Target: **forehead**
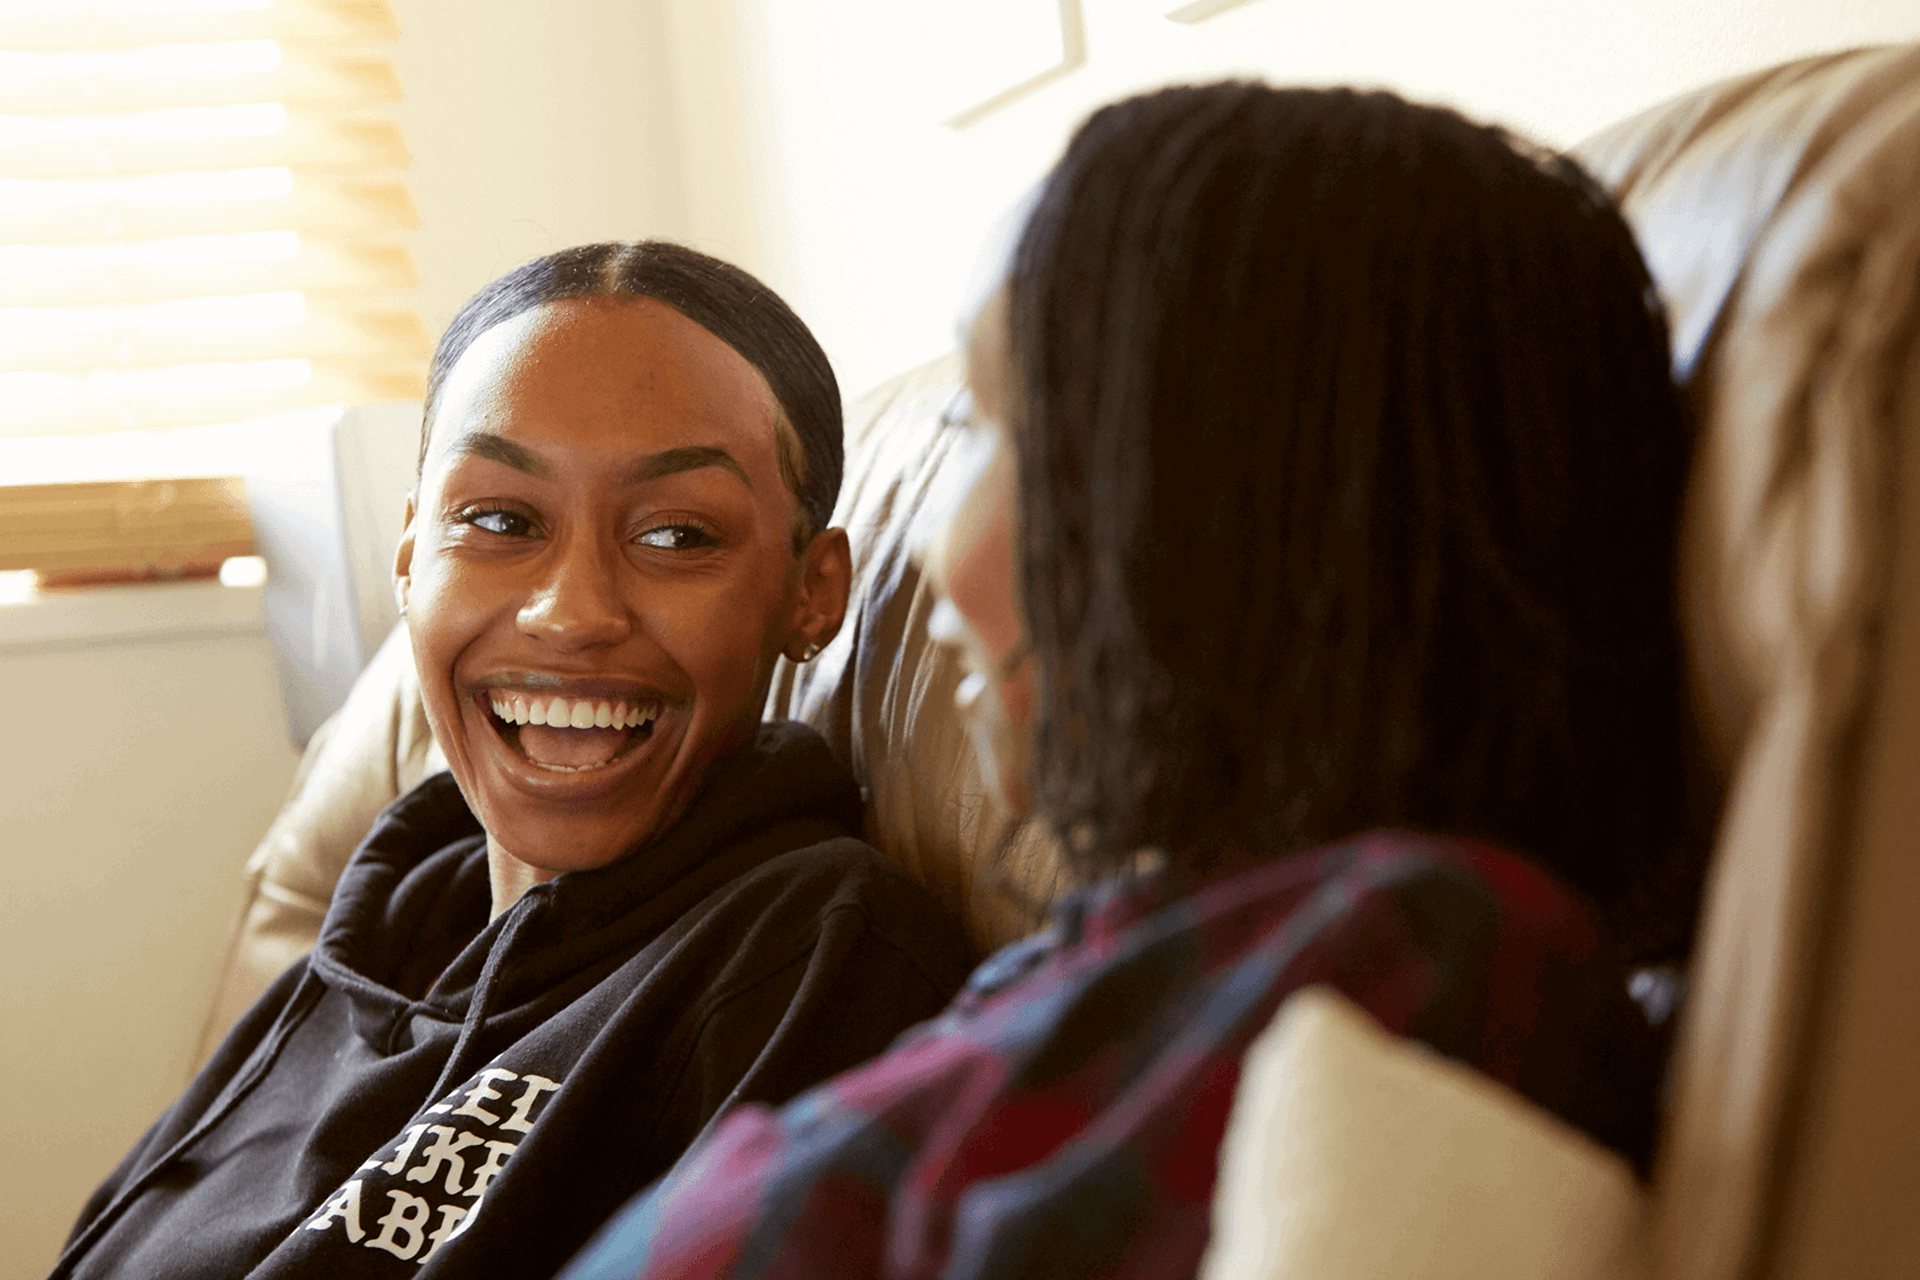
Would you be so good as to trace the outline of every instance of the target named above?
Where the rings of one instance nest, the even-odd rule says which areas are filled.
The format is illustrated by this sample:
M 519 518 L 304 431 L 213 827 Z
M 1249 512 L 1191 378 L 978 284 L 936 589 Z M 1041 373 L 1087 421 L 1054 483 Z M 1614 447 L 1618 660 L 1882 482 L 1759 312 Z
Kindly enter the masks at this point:
M 1008 322 L 1008 301 L 1006 289 L 1003 284 L 987 298 L 966 326 L 967 380 L 975 402 L 976 412 L 985 419 L 1005 427 L 1011 406 L 1011 377 Z
M 994 293 L 967 324 L 967 382 L 972 395 L 973 429 L 960 431 L 945 462 L 936 497 L 926 505 L 925 542 L 918 550 L 923 565 L 950 595 L 955 574 L 972 549 L 998 524 L 1011 528 L 1016 481 L 1006 418 L 1009 402 L 1004 291 Z M 1012 588 L 1009 581 L 993 588 L 997 594 L 1010 599 Z M 975 603 L 986 597 L 976 590 Z
M 532 443 L 617 454 L 651 452 L 688 445 L 723 447 L 752 469 L 751 457 L 774 461 L 779 408 L 762 375 L 731 346 L 669 306 L 652 299 L 583 298 L 543 304 L 492 327 L 475 340 L 450 369 L 429 426 L 428 471 L 444 458 L 449 440 L 477 429 Z

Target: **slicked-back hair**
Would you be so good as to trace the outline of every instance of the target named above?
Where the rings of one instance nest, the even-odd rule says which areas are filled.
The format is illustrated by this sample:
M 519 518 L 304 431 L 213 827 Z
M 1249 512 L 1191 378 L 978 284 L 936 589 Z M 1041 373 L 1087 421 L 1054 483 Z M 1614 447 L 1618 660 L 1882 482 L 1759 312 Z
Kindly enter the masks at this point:
M 764 377 L 793 436 L 781 435 L 779 453 L 783 474 L 800 507 L 799 545 L 827 527 L 842 479 L 844 454 L 842 405 L 836 379 L 825 354 L 808 328 L 777 294 L 747 271 L 677 243 L 654 240 L 589 244 L 562 250 L 524 264 L 486 285 L 460 309 L 439 342 L 431 364 L 423 418 L 419 466 L 424 467 L 433 416 L 446 377 L 470 345 L 484 332 L 537 306 L 578 297 L 650 298 L 668 305 L 733 348 Z
M 1689 931 L 1700 860 L 1686 852 L 1683 690 L 1675 605 L 1678 523 L 1691 437 L 1671 376 L 1664 314 L 1629 228 L 1579 165 L 1455 114 L 1380 93 L 1225 84 L 1164 90 L 1101 109 L 1082 127 L 1044 188 L 1017 250 L 1008 290 L 1024 575 L 1041 688 L 1031 790 L 1083 876 L 1106 874 L 1153 847 L 1191 878 L 1286 854 L 1382 825 L 1486 837 L 1531 857 L 1598 901 L 1636 955 L 1670 953 Z

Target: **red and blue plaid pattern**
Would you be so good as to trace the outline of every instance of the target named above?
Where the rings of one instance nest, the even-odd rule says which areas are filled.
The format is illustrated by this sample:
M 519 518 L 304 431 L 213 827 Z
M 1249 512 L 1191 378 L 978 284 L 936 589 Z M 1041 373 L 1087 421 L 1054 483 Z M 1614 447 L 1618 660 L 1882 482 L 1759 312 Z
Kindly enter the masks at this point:
M 1216 1162 L 1245 1050 L 1291 991 L 1322 982 L 1341 991 L 1394 1033 L 1414 1037 L 1528 1095 L 1617 1146 L 1635 1147 L 1650 1111 L 1649 1032 L 1626 998 L 1622 972 L 1588 908 L 1533 864 L 1480 843 L 1400 833 L 1377 833 L 1220 880 L 1176 900 L 1152 877 L 1102 885 L 1063 902 L 1049 930 L 990 957 L 943 1015 L 904 1034 L 885 1055 L 813 1089 L 777 1111 L 752 1106 L 735 1111 L 666 1178 L 629 1205 L 565 1273 L 565 1280 L 637 1277 L 1159 1277 L 1192 1273 L 1206 1244 Z

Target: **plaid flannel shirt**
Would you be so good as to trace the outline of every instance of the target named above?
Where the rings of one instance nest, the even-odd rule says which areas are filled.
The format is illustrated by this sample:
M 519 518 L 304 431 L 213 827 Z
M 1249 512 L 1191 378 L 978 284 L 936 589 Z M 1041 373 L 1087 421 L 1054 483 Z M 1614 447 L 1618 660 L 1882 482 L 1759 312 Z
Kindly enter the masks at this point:
M 1290 992 L 1320 982 L 1336 988 L 1388 1028 L 1472 1066 L 1644 1162 L 1650 1141 L 1656 1057 L 1652 1032 L 1626 995 L 1622 968 L 1588 907 L 1536 866 L 1481 843 L 1385 831 L 1226 877 L 1173 900 L 1153 876 L 1110 882 L 1064 900 L 1046 931 L 989 957 L 945 1014 L 906 1033 L 880 1058 L 828 1081 L 779 1109 L 735 1110 L 663 1180 L 626 1207 L 565 1273 L 564 1280 L 640 1277 L 1160 1277 L 1193 1273 L 1207 1242 L 1217 1149 L 1227 1124 L 1244 1051 Z

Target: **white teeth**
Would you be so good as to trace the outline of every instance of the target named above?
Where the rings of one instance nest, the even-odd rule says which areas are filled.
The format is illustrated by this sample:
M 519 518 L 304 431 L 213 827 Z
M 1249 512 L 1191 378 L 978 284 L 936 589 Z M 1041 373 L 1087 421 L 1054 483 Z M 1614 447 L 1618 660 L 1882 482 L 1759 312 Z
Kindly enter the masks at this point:
M 519 725 L 528 724 L 581 729 L 592 728 L 635 728 L 650 724 L 660 715 L 661 705 L 655 700 L 637 706 L 626 703 L 581 699 L 570 703 L 564 698 L 541 699 L 536 697 L 530 700 L 516 694 L 491 698 L 492 711 L 503 721 Z

